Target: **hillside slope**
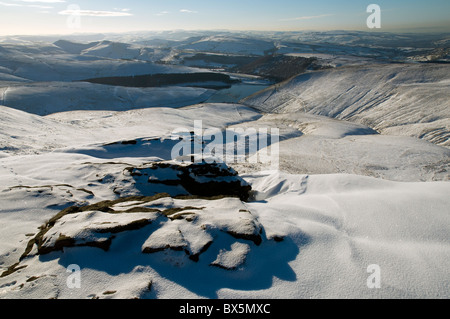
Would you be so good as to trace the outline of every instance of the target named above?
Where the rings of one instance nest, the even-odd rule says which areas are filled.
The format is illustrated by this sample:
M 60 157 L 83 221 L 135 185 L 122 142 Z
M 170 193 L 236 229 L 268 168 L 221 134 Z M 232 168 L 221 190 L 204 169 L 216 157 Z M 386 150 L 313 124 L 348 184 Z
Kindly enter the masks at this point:
M 446 65 L 400 64 L 387 64 L 383 65 L 345 67 L 303 74 L 245 99 L 242 103 L 262 111 L 272 113 L 282 113 L 303 112 L 356 122 L 366 125 L 383 134 L 411 136 L 424 139 L 439 145 L 450 147 L 450 66 Z

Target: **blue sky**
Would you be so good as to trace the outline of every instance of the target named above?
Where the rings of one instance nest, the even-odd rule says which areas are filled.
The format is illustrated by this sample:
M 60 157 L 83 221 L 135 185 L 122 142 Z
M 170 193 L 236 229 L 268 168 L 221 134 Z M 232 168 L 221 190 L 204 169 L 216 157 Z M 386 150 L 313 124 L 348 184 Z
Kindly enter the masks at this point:
M 57 34 L 103 32 L 115 32 L 182 29 L 191 30 L 218 29 L 241 30 L 295 31 L 300 30 L 369 30 L 366 25 L 366 20 L 369 15 L 366 11 L 367 6 L 372 3 L 378 4 L 382 11 L 382 31 L 450 31 L 450 0 L 429 0 L 425 1 L 411 0 L 338 0 L 229 0 L 225 1 L 211 0 L 166 0 L 162 1 L 146 0 L 139 1 L 135 0 L 98 0 L 94 1 L 80 0 L 76 1 L 66 0 L 0 0 L 0 34 Z

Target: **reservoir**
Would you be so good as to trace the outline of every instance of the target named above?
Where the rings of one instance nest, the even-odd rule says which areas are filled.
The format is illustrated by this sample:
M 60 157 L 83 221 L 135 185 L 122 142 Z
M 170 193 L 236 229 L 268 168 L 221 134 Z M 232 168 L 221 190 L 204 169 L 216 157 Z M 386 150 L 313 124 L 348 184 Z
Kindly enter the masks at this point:
M 205 103 L 238 103 L 241 99 L 245 98 L 270 86 L 272 83 L 247 83 L 243 82 L 241 83 L 233 84 L 231 88 L 218 90 L 215 94 L 210 97 Z

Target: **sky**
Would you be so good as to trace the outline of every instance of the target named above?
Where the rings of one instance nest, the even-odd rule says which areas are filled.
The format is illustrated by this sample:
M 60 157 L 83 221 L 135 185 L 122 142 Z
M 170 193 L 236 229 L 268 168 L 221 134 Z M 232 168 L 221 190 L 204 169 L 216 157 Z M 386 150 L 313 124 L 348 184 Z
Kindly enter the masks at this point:
M 263 31 L 338 30 L 349 30 L 374 31 L 367 26 L 367 19 L 370 15 L 366 8 L 371 4 L 377 4 L 381 9 L 381 28 L 376 31 L 395 32 L 450 32 L 450 0 L 429 0 L 425 1 L 411 0 L 307 0 L 159 0 L 98 0 L 94 1 L 80 0 L 0 0 L 0 35 L 28 35 L 123 32 L 136 31 L 189 30 L 256 30 Z

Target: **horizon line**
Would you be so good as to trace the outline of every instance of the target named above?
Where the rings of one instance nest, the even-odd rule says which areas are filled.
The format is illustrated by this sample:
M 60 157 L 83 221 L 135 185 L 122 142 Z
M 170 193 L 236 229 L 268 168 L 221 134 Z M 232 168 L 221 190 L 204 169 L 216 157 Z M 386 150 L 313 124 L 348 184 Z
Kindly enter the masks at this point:
M 381 29 L 372 29 L 368 30 L 358 29 L 345 29 L 341 28 L 337 29 L 310 29 L 288 30 L 283 30 L 269 29 L 265 30 L 253 29 L 225 29 L 221 28 L 203 29 L 176 29 L 148 30 L 109 31 L 104 32 L 100 31 L 77 32 L 67 33 L 42 33 L 38 34 L 22 33 L 18 33 L 0 34 L 0 37 L 5 37 L 24 36 L 28 37 L 63 36 L 81 36 L 96 35 L 121 34 L 144 33 L 182 32 L 231 32 L 229 33 L 238 32 L 253 32 L 270 33 L 277 32 L 281 33 L 308 32 L 350 32 L 373 33 L 385 33 L 408 34 L 427 33 L 431 34 L 444 33 L 450 33 L 450 30 L 437 30 L 442 28 L 440 27 L 430 27 L 426 28 L 402 28 L 385 30 Z

